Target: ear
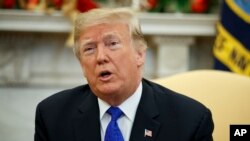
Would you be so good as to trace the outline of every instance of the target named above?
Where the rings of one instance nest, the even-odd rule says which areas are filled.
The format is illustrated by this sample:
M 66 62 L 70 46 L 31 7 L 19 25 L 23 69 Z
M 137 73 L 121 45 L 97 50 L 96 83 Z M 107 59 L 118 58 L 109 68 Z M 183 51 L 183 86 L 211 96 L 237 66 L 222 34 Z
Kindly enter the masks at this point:
M 146 53 L 146 49 L 140 49 L 142 50 L 138 50 L 137 53 L 136 60 L 138 68 L 139 67 L 143 65 L 145 61 Z
M 79 60 L 79 61 L 82 71 L 84 77 L 86 78 L 86 74 L 84 66 L 80 59 Z
M 86 79 L 86 74 L 84 69 L 82 69 L 83 75 Z

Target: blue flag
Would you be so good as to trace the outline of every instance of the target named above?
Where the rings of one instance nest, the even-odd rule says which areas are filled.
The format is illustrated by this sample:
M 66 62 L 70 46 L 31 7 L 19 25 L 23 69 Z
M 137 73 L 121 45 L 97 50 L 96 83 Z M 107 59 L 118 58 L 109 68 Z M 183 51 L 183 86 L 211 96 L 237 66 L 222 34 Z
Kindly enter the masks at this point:
M 221 20 L 217 24 L 217 34 L 213 50 L 215 58 L 215 66 L 214 64 L 215 69 L 226 70 L 241 74 L 243 75 L 250 76 L 250 0 L 225 0 L 222 5 L 221 16 L 220 14 Z

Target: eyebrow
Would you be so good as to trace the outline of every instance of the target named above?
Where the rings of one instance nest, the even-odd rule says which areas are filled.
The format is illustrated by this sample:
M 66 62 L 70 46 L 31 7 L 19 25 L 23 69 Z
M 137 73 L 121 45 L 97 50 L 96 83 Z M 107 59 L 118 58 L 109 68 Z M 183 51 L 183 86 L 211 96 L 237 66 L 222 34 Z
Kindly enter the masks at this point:
M 80 45 L 83 47 L 87 45 L 93 44 L 95 42 L 91 40 L 93 39 L 83 39 Z
M 102 36 L 103 41 L 104 40 L 111 39 L 115 39 L 113 38 L 120 40 L 120 37 L 119 39 L 120 36 L 119 37 L 116 33 L 115 35 L 116 32 L 108 32 L 106 33 Z M 91 40 L 93 39 L 87 38 L 82 40 L 81 39 L 81 43 L 80 46 L 85 47 L 86 45 L 90 45 L 95 43 L 95 41 Z
M 109 33 L 105 33 L 102 38 L 105 40 L 106 39 L 111 39 L 109 38 L 113 39 L 111 38 L 121 39 L 118 37 L 120 36 L 114 33 L 116 32 L 107 32 Z

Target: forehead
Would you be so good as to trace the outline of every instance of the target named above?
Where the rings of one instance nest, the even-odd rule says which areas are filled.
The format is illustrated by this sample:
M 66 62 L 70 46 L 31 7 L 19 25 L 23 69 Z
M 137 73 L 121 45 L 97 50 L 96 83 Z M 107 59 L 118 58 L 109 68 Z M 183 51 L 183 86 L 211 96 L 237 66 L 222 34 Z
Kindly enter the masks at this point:
M 104 23 L 91 25 L 84 27 L 84 28 L 81 33 L 81 38 L 84 39 L 82 38 L 98 37 L 96 36 L 101 37 L 99 36 L 103 37 L 122 36 L 128 36 L 130 32 L 129 33 L 129 28 L 127 24 L 120 22 L 116 22 L 114 23 Z

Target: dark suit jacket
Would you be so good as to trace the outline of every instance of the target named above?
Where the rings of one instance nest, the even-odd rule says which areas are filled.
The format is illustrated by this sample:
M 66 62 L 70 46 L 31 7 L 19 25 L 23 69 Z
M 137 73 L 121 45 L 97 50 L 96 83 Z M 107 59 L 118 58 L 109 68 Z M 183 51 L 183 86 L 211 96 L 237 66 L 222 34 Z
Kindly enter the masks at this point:
M 142 95 L 136 114 L 130 137 L 130 141 L 207 141 L 212 141 L 213 123 L 210 111 L 200 103 L 185 96 L 176 93 L 159 85 L 142 79 L 143 88 Z M 84 85 L 72 89 L 63 91 L 49 97 L 38 104 L 36 112 L 35 126 L 35 141 L 101 141 L 100 132 L 99 110 L 97 98 L 91 91 L 88 85 Z M 145 132 L 145 128 L 152 131 L 152 137 L 144 136 Z

